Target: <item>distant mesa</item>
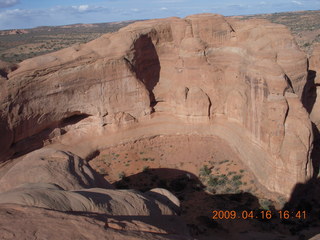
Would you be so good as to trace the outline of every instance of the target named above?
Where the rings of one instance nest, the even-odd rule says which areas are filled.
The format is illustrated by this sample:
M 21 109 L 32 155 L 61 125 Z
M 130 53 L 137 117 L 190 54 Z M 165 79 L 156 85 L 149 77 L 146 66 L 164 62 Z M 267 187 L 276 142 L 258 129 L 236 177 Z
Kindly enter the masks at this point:
M 29 33 L 29 31 L 22 29 L 16 29 L 14 30 L 8 30 L 0 31 L 0 35 L 18 35 L 25 34 Z

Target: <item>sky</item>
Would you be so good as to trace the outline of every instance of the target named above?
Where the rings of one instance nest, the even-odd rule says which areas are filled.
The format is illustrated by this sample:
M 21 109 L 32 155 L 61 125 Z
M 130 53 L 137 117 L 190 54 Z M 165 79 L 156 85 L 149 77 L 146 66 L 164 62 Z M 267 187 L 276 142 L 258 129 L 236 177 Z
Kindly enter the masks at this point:
M 0 30 L 8 29 L 31 28 L 39 26 L 47 26 L 64 25 L 78 23 L 93 23 L 110 22 L 143 19 L 161 18 L 173 16 L 182 17 L 198 13 L 218 13 L 226 16 L 265 13 L 308 10 L 320 10 L 320 0 L 241 0 L 221 0 L 217 1 L 213 0 L 90 0 L 0 0 Z

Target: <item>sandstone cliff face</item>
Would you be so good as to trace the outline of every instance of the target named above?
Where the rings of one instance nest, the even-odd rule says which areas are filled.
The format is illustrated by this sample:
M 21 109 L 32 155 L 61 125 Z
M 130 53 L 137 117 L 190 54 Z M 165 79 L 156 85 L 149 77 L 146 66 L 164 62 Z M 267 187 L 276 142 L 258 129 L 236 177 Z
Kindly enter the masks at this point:
M 312 121 L 317 127 L 319 130 L 320 128 L 320 102 L 318 97 L 320 93 L 320 87 L 319 89 L 320 79 L 319 73 L 320 69 L 320 44 L 315 44 L 314 47 L 312 54 L 309 60 L 309 76 L 310 76 L 308 84 L 308 93 L 307 91 L 308 97 L 308 104 L 310 108 L 309 110 L 310 112 L 310 117 Z
M 300 101 L 307 76 L 307 58 L 298 48 L 288 30 L 283 26 L 255 20 L 242 21 L 225 18 L 219 15 L 203 14 L 188 17 L 184 19 L 174 18 L 138 22 L 128 26 L 113 34 L 107 34 L 87 44 L 76 46 L 50 54 L 30 59 L 21 63 L 18 69 L 10 73 L 1 94 L 0 126 L 6 140 L 0 141 L 2 153 L 10 154 L 24 150 L 24 141 L 40 134 L 42 138 L 46 137 L 45 131 L 64 125 L 81 118 L 91 117 L 95 119 L 95 129 L 107 137 L 110 127 L 115 130 L 131 123 L 138 129 L 141 120 L 157 118 L 160 114 L 174 116 L 186 123 L 211 125 L 218 124 L 217 120 L 227 121 L 247 137 L 244 141 L 249 148 L 240 150 L 248 153 L 245 163 L 267 189 L 288 195 L 296 183 L 306 181 L 312 174 L 310 155 L 313 138 L 309 118 Z M 225 140 L 233 142 L 232 132 L 224 135 Z M 256 149 L 264 154 L 254 156 Z M 242 143 L 232 143 L 240 148 Z M 153 134 L 162 134 L 160 127 L 159 132 Z

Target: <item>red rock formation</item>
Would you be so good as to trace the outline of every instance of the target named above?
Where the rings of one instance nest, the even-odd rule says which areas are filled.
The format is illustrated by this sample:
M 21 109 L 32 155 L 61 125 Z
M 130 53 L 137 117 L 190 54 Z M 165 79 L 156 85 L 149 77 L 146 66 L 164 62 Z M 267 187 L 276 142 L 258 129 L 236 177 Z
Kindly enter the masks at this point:
M 308 105 L 310 112 L 310 117 L 312 121 L 316 125 L 319 130 L 320 128 L 320 102 L 318 98 L 320 91 L 319 85 L 320 83 L 320 75 L 319 77 L 320 69 L 320 44 L 315 44 L 313 50 L 312 54 L 309 60 L 309 74 L 310 76 L 308 86 Z
M 30 239 L 34 238 L 59 240 L 62 235 L 64 239 L 83 239 L 87 240 L 94 239 L 121 240 L 125 239 L 132 240 L 147 240 L 151 239 L 162 240 L 188 240 L 193 239 L 184 233 L 177 233 L 177 228 L 170 232 L 149 222 L 150 220 L 146 215 L 139 218 L 136 216 L 104 216 L 94 213 L 88 214 L 75 213 L 73 214 L 40 208 L 24 206 L 13 204 L 0 204 L 0 213 L 2 217 L 0 220 L 0 234 L 3 239 Z M 172 219 L 176 219 L 175 215 L 174 217 L 154 220 L 166 222 L 171 224 L 171 229 L 177 226 L 176 222 L 172 224 Z M 107 226 L 104 222 L 108 222 Z
M 244 21 L 225 18 L 219 15 L 203 14 L 188 17 L 184 19 L 172 18 L 139 22 L 130 25 L 115 33 L 105 35 L 89 43 L 23 61 L 17 70 L 8 74 L 9 80 L 5 82 L 7 91 L 1 105 L 1 132 L 5 133 L 6 141 L 1 142 L 1 149 L 7 150 L 12 143 L 12 151 L 21 151 L 22 142 L 26 139 L 74 120 L 91 116 L 93 123 L 90 132 L 95 131 L 107 138 L 110 133 L 132 126 L 140 130 L 140 135 L 164 134 L 168 130 L 159 119 L 163 116 L 172 116 L 179 126 L 185 124 L 184 133 L 202 133 L 196 126 L 208 128 L 205 134 L 217 135 L 226 140 L 237 151 L 244 162 L 253 172 L 262 184 L 270 190 L 288 195 L 296 183 L 306 181 L 312 174 L 310 155 L 312 140 L 311 124 L 307 113 L 300 102 L 307 75 L 307 58 L 299 49 L 290 33 L 284 26 L 274 24 L 261 20 L 252 20 Z M 143 127 L 147 122 L 156 126 L 152 131 Z M 130 135 L 119 134 L 115 139 L 123 140 Z
M 43 148 L 26 155 L 22 160 L 18 162 L 6 172 L 3 175 L 0 179 L 0 192 L 4 192 L 17 187 L 20 185 L 27 183 L 49 183 L 56 184 L 66 190 L 76 190 L 82 188 L 92 188 L 96 187 L 107 188 L 112 188 L 112 186 L 108 183 L 98 174 L 92 169 L 86 161 L 69 152 L 65 152 L 47 148 Z

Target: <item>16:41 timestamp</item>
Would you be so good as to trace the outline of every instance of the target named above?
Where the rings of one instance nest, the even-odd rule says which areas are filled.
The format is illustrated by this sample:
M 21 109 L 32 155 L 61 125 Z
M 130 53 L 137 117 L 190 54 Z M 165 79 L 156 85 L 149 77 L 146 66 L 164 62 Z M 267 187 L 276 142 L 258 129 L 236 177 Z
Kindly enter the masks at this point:
M 225 210 L 216 210 L 212 211 L 213 215 L 212 219 L 265 219 L 270 219 L 274 217 L 277 217 L 281 219 L 306 219 L 307 215 L 306 211 L 292 211 L 286 210 L 272 211 L 268 210 L 254 211 L 253 210 L 249 211 L 245 210 L 240 212 Z

